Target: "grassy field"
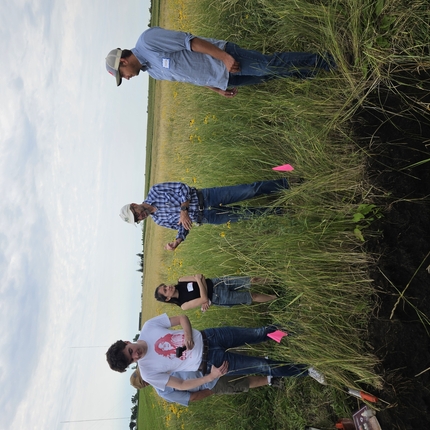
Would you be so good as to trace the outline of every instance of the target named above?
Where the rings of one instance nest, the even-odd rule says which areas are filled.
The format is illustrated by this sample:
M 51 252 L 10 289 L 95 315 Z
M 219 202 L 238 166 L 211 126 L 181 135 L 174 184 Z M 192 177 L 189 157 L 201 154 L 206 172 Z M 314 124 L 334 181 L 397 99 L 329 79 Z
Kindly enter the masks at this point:
M 245 47 L 270 52 L 281 50 L 332 52 L 338 63 L 338 71 L 306 81 L 280 80 L 255 87 L 241 88 L 236 99 L 228 100 L 205 89 L 177 83 L 159 82 L 151 85 L 150 106 L 151 115 L 150 182 L 182 181 L 198 188 L 242 183 L 280 177 L 270 167 L 288 162 L 296 168 L 292 175 L 304 178 L 303 184 L 281 194 L 276 202 L 261 199 L 257 204 L 284 206 L 289 213 L 281 217 L 267 217 L 236 224 L 193 229 L 186 241 L 173 254 L 162 250 L 164 244 L 176 235 L 149 222 L 145 229 L 145 263 L 142 317 L 146 319 L 166 310 L 172 316 L 180 309 L 157 304 L 153 298 L 154 287 L 163 281 L 173 281 L 182 275 L 203 273 L 207 276 L 238 274 L 265 276 L 273 281 L 266 290 L 280 295 L 273 303 L 229 310 L 213 309 L 203 315 L 196 310 L 187 312 L 196 328 L 226 325 L 253 326 L 270 322 L 293 328 L 298 335 L 279 345 L 267 344 L 257 352 L 276 358 L 311 364 L 326 373 L 330 385 L 322 387 L 309 378 L 289 381 L 283 393 L 265 387 L 241 396 L 210 398 L 187 409 L 159 405 L 165 412 L 161 420 L 149 387 L 141 392 L 138 428 L 303 429 L 306 424 L 323 429 L 333 427 L 333 417 L 348 415 L 357 404 L 344 393 L 344 386 L 378 388 L 381 382 L 374 370 L 376 359 L 365 350 L 363 335 L 372 306 L 368 265 L 375 257 L 366 254 L 361 247 L 362 234 L 366 235 L 366 219 L 358 221 L 380 191 L 372 188 L 365 175 L 364 154 L 356 144 L 351 119 L 381 82 L 396 87 L 396 74 L 429 66 L 426 51 L 429 41 L 428 23 L 430 14 L 424 2 L 396 0 L 292 1 L 287 0 L 209 1 L 166 0 L 159 3 L 159 25 L 236 42 Z M 411 109 L 427 108 L 412 102 Z

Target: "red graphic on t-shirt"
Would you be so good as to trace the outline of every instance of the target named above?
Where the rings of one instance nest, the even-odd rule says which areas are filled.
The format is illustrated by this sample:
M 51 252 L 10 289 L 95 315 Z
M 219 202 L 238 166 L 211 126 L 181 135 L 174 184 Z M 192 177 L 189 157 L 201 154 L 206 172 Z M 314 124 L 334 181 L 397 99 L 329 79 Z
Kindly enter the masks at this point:
M 171 359 L 176 358 L 176 348 L 184 346 L 184 334 L 171 334 L 169 333 L 159 339 L 155 343 L 155 351 L 160 355 L 167 357 Z M 187 355 L 185 350 L 180 358 L 181 360 L 185 359 Z

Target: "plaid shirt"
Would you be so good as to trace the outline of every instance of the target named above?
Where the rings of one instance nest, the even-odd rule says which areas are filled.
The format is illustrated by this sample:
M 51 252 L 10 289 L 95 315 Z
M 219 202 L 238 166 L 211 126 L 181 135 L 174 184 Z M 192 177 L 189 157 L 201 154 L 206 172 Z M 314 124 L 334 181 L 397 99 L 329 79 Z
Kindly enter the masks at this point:
M 144 202 L 152 206 L 156 207 L 157 210 L 151 215 L 155 223 L 163 227 L 173 229 L 178 231 L 176 238 L 185 239 L 189 232 L 182 225 L 178 225 L 180 217 L 180 206 L 187 201 L 190 201 L 188 213 L 193 222 L 198 222 L 200 212 L 196 190 L 183 183 L 177 182 L 166 182 L 152 186 Z

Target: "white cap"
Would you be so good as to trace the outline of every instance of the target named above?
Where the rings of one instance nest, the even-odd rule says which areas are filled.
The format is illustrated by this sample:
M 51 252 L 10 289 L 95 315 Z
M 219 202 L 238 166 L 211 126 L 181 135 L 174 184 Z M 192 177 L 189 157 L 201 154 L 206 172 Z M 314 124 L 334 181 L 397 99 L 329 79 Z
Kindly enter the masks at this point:
M 119 216 L 126 222 L 132 224 L 136 225 L 134 226 L 136 227 L 137 225 L 134 220 L 134 215 L 132 211 L 131 210 L 131 205 L 129 204 L 126 205 L 121 208 L 121 210 Z

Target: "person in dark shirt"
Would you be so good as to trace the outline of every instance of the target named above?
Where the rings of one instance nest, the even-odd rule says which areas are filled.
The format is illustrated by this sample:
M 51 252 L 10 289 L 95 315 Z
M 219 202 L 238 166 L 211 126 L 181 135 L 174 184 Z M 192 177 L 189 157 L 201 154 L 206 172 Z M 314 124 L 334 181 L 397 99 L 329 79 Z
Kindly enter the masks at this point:
M 277 296 L 251 292 L 250 289 L 252 283 L 262 283 L 265 279 L 234 276 L 226 276 L 218 278 L 209 279 L 198 273 L 197 275 L 181 277 L 176 285 L 167 285 L 163 283 L 156 288 L 155 293 L 155 299 L 161 302 L 175 304 L 185 310 L 200 307 L 203 313 L 212 305 L 229 307 L 244 304 L 249 305 L 254 302 L 260 303 L 267 302 L 274 300 Z

